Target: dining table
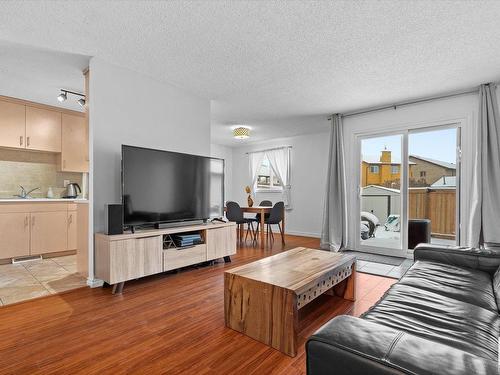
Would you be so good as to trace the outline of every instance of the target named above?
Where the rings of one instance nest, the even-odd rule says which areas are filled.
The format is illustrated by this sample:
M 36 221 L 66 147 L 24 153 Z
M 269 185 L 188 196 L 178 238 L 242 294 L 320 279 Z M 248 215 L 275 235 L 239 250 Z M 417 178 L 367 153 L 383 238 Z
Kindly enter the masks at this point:
M 241 206 L 241 210 L 245 213 L 260 213 L 260 248 L 264 250 L 265 244 L 265 235 L 264 231 L 265 225 L 265 214 L 270 214 L 272 207 L 270 206 Z M 281 223 L 282 227 L 282 232 L 285 233 L 285 212 L 283 212 L 283 219 Z M 284 234 L 282 237 L 282 244 L 285 245 Z

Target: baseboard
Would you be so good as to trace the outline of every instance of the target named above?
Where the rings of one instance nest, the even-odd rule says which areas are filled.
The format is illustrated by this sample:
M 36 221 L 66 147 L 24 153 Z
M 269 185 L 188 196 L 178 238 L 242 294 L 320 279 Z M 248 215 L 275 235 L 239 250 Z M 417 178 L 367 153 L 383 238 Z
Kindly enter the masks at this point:
M 91 288 L 103 287 L 104 281 L 99 279 L 92 279 L 88 278 L 87 281 L 87 285 Z
M 321 238 L 321 234 L 319 233 L 304 232 L 298 231 L 284 229 L 286 230 L 286 234 L 291 235 L 301 236 L 308 237 L 317 238 Z M 276 232 L 279 233 L 279 232 L 280 231 Z M 274 230 L 273 231 L 274 233 Z

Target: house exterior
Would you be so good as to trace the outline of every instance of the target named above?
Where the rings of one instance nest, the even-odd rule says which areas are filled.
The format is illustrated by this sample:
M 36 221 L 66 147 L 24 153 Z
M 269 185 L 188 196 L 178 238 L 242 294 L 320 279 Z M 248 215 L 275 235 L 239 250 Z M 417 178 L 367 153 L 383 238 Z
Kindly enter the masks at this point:
M 446 162 L 414 155 L 410 155 L 409 160 L 414 163 L 413 168 L 413 180 L 411 185 L 425 186 L 429 186 L 433 184 L 444 176 L 456 176 L 456 164 Z
M 399 188 L 400 184 L 401 168 L 401 163 L 392 160 L 392 154 L 390 150 L 382 150 L 379 161 L 362 160 L 361 171 L 361 184 L 363 188 L 370 185 L 377 185 L 392 188 Z M 413 166 L 411 162 L 409 170 L 410 178 L 413 178 Z
M 363 159 L 361 167 L 361 186 L 364 187 L 371 185 L 377 185 L 392 188 L 400 188 L 401 167 L 401 163 L 392 159 L 392 154 L 390 150 L 383 150 L 378 161 Z M 456 176 L 456 164 L 410 154 L 409 159 L 409 171 L 410 187 L 421 187 L 430 186 L 440 179 L 444 176 Z

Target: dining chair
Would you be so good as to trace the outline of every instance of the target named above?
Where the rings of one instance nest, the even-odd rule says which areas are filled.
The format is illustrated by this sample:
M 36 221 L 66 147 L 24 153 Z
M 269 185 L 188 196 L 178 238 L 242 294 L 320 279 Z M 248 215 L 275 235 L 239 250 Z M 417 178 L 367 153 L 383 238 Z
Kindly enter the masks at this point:
M 283 246 L 285 243 L 283 228 L 281 223 L 284 219 L 284 202 L 277 202 L 272 208 L 270 212 L 269 217 L 265 219 L 265 223 L 267 226 L 267 236 L 268 240 L 270 239 L 274 242 L 274 236 L 272 230 L 272 225 L 278 225 L 280 232 Z
M 261 214 L 259 213 L 257 213 L 254 220 L 257 224 L 255 232 L 255 237 L 256 239 L 258 238 L 259 228 L 260 228 Z M 259 206 L 266 207 L 272 207 L 273 205 L 273 203 L 269 200 L 264 200 L 260 202 Z M 269 218 L 270 213 L 265 213 L 264 217 L 265 219 Z
M 243 217 L 245 216 L 240 206 L 237 202 L 231 201 L 226 202 L 226 217 L 229 221 L 237 223 L 238 233 L 238 238 L 240 243 L 244 242 L 243 241 L 243 235 L 244 225 L 247 224 L 247 231 L 245 237 L 245 241 L 247 240 L 248 234 L 250 231 L 253 240 L 255 243 L 255 234 L 253 226 L 253 219 Z

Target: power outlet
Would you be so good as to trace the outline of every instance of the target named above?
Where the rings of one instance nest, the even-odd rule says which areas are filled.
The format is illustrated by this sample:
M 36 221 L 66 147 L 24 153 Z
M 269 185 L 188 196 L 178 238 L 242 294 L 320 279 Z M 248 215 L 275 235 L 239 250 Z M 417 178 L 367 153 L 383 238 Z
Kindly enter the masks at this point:
M 70 185 L 70 180 L 64 180 L 63 183 L 64 187 L 66 188 L 69 183 Z

